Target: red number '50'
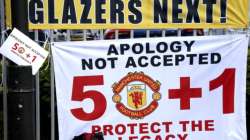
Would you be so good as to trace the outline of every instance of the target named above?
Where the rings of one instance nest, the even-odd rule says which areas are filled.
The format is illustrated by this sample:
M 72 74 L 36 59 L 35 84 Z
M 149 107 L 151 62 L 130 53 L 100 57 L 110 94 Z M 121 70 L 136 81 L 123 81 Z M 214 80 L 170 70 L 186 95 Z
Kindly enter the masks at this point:
M 95 76 L 84 76 L 74 77 L 73 81 L 72 100 L 73 101 L 83 101 L 83 100 L 88 98 L 92 100 L 94 103 L 94 108 L 92 112 L 90 113 L 86 113 L 83 108 L 79 108 L 71 109 L 71 112 L 77 119 L 85 121 L 89 121 L 97 119 L 103 115 L 106 109 L 107 102 L 104 96 L 101 92 L 94 90 L 92 90 L 84 91 L 84 87 L 87 86 L 102 85 L 104 84 L 103 79 L 103 75 L 97 75 Z

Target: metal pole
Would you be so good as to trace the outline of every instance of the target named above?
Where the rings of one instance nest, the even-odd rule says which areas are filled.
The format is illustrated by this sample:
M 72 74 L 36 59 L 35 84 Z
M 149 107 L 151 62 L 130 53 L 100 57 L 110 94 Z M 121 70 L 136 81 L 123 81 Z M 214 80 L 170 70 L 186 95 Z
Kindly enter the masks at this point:
M 6 59 L 7 58 L 3 57 L 2 64 L 2 71 L 3 75 L 2 79 L 3 85 L 3 122 L 4 134 L 3 132 L 4 136 L 4 140 L 7 140 L 8 138 L 8 122 L 7 124 L 8 120 L 8 116 L 7 113 L 8 115 L 7 108 L 7 81 L 6 74 L 7 76 L 6 63 Z
M 100 39 L 103 40 L 104 40 L 104 30 L 102 30 L 104 29 L 100 30 Z
M 214 30 L 210 29 L 208 31 L 208 35 L 213 35 L 213 32 L 212 31 Z
M 181 33 L 181 29 L 178 29 L 177 32 L 177 36 L 181 36 L 182 34 Z
M 87 39 L 87 30 L 85 30 L 87 29 L 83 30 L 83 40 L 86 41 Z
M 50 62 L 51 66 L 50 73 L 51 77 L 50 82 L 51 80 L 51 140 L 54 140 L 55 138 L 55 92 L 54 87 L 55 89 L 54 74 L 54 68 L 52 56 L 50 54 L 51 60 Z M 50 30 L 50 40 L 51 38 L 50 42 L 53 42 L 54 41 L 53 36 L 53 30 Z M 51 45 L 50 46 L 51 48 Z
M 5 13 L 4 0 L 1 0 L 0 3 L 0 10 L 1 14 L 0 12 L 1 16 L 0 14 L 1 22 L 1 31 L 4 31 L 5 27 Z
M 131 30 L 130 33 L 130 37 L 131 39 L 134 38 L 134 30 Z
M 7 110 L 8 114 L 8 131 L 7 136 L 8 134 L 8 140 L 12 140 L 17 138 L 20 140 L 35 140 L 35 100 L 34 85 L 33 77 L 31 73 L 31 66 L 18 66 L 8 60 L 9 64 L 7 68 L 7 78 L 6 82 L 7 86 L 7 102 L 8 106 Z M 11 11 L 12 15 L 11 16 L 13 20 L 12 25 L 28 36 L 28 30 L 27 1 L 17 1 L 11 0 Z
M 71 40 L 70 35 L 71 34 L 70 30 L 67 30 L 66 33 L 66 40 L 69 41 Z
M 146 38 L 149 38 L 150 36 L 150 30 L 148 30 L 150 29 L 146 30 Z
M 166 29 L 163 29 L 162 32 L 162 37 L 166 37 Z
M 119 30 L 117 29 L 115 29 L 115 39 L 119 39 Z
M 36 121 L 35 100 L 35 95 L 34 86 L 35 80 L 32 75 L 32 71 L 30 66 L 18 66 L 12 63 L 11 62 L 7 68 L 7 82 L 8 92 L 7 96 L 8 112 L 8 140 L 13 140 L 17 139 L 22 140 L 32 140 L 36 139 L 36 127 L 35 125 Z M 29 35 L 28 24 L 28 0 L 21 1 L 11 0 L 11 9 L 12 27 L 15 27 L 28 36 Z
M 6 84 L 7 86 L 6 75 L 7 75 L 6 72 L 6 61 L 5 57 L 3 57 L 2 62 L 2 75 L 3 91 L 3 137 L 4 135 L 3 139 L 6 140 L 8 139 L 7 122 L 8 121 L 7 118 L 8 117 L 7 114 L 7 89 Z M 0 0 L 0 14 L 1 14 L 0 16 L 1 20 L 0 18 L 1 30 L 1 43 L 0 45 L 2 45 L 2 44 L 5 39 L 5 33 L 4 35 L 5 27 L 5 7 L 4 0 Z
M 100 40 L 103 40 L 104 38 L 104 30 L 103 29 L 99 31 L 100 33 Z
M 35 89 L 36 95 L 36 140 L 40 140 L 40 87 L 39 82 L 40 84 L 39 79 L 39 72 L 37 72 L 37 74 L 35 76 L 35 85 L 36 91 Z M 35 37 L 35 41 L 39 42 L 37 41 L 39 41 L 38 34 L 38 30 L 35 30 L 34 33 Z
M 193 31 L 193 36 L 197 36 L 197 30 L 195 28 Z

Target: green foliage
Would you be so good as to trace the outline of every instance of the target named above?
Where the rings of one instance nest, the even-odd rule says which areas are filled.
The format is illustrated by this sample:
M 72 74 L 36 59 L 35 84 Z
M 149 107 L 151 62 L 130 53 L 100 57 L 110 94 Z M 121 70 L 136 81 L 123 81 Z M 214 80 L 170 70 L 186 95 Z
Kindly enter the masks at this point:
M 48 59 L 47 59 L 44 64 L 40 70 L 40 93 L 42 102 L 50 102 L 50 69 L 48 61 Z

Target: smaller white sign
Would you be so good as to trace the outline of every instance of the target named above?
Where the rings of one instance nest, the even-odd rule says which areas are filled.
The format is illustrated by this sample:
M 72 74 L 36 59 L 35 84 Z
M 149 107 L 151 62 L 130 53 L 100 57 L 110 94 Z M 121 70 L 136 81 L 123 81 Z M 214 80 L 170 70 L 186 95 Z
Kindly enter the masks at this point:
M 3 44 L 0 49 L 0 53 L 11 60 L 12 61 L 19 65 L 26 66 L 32 66 L 32 74 L 35 75 L 46 59 L 48 55 L 48 51 L 47 51 L 41 47 L 35 42 L 24 34 L 15 28 L 14 29 L 6 40 Z

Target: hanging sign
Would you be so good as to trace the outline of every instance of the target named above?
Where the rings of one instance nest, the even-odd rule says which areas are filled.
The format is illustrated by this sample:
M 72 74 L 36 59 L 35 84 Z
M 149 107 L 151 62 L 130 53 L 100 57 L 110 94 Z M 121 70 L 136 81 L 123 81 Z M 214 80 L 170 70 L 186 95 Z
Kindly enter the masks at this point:
M 246 111 L 245 106 L 246 94 L 246 70 L 248 38 L 246 35 L 229 35 L 225 36 L 183 37 L 156 38 L 121 40 L 96 41 L 80 42 L 62 42 L 54 43 L 52 50 L 55 72 L 59 128 L 59 134 L 60 140 L 69 140 L 84 133 L 95 133 L 102 132 L 106 140 L 202 140 L 246 140 Z
M 0 53 L 11 60 L 12 61 L 19 65 L 26 66 L 32 66 L 32 74 L 35 75 L 46 59 L 48 55 L 48 52 L 37 44 L 37 43 L 32 40 L 24 34 L 17 29 L 15 27 L 9 36 L 5 41 L 3 44 L 0 49 Z
M 248 0 L 239 0 L 241 1 L 233 0 L 149 0 L 145 1 L 139 0 L 68 0 L 29 0 L 29 28 L 32 29 L 144 29 L 153 29 L 160 28 L 158 29 L 169 28 L 248 28 Z

